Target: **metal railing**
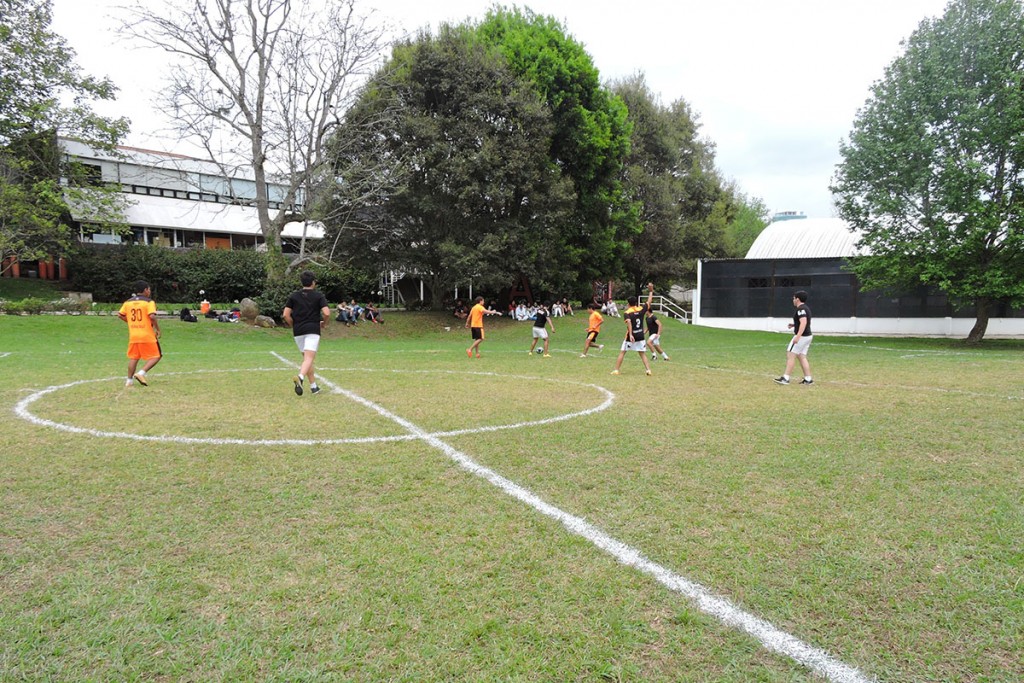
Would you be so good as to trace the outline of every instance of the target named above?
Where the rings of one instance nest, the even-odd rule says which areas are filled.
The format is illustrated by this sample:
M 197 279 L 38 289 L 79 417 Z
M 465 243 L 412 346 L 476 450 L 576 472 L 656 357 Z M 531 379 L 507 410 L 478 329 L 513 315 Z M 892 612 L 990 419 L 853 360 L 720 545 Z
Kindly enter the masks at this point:
M 652 302 L 652 307 L 653 311 L 661 313 L 666 316 L 680 320 L 687 325 L 691 322 L 690 313 L 673 300 L 667 297 L 660 295 L 654 295 Z

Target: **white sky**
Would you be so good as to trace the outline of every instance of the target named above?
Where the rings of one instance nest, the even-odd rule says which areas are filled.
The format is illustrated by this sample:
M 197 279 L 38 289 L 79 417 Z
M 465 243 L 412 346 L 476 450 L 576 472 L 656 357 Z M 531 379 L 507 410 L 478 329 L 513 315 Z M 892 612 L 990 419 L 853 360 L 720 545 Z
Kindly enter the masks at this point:
M 857 110 L 868 97 L 870 84 L 882 77 L 885 66 L 901 53 L 900 41 L 910 36 L 923 18 L 942 14 L 947 0 L 676 0 L 672 3 L 589 0 L 532 0 L 515 3 L 560 20 L 567 32 L 586 47 L 605 82 L 640 72 L 665 104 L 684 98 L 699 116 L 703 135 L 715 143 L 717 167 L 748 195 L 761 198 L 771 211 L 797 210 L 816 218 L 834 215 L 828 186 L 838 160 L 838 142 L 849 133 Z M 86 74 L 110 77 L 121 89 L 116 105 L 98 107 L 103 114 L 127 115 L 133 122 L 129 145 L 171 151 L 175 144 L 153 136 L 153 131 L 167 127 L 152 103 L 167 62 L 163 53 L 132 48 L 114 32 L 113 9 L 125 0 L 54 0 L 53 30 L 70 41 Z M 483 18 L 492 0 L 357 0 L 359 10 L 372 10 L 408 31 L 446 21 Z M 164 7 L 162 0 L 142 0 L 155 7 Z

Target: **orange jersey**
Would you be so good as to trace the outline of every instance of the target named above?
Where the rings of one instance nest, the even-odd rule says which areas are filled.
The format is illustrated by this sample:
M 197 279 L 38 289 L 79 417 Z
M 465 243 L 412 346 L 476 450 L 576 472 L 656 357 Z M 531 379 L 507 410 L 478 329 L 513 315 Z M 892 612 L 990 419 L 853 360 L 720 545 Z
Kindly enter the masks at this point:
M 118 313 L 124 316 L 129 328 L 129 344 L 142 343 L 155 343 L 157 339 L 150 316 L 156 314 L 156 306 L 154 301 L 146 297 L 134 297 L 124 302 Z
M 597 310 L 593 310 L 590 314 L 587 332 L 599 332 L 604 318 Z
M 483 304 L 476 304 L 471 309 L 469 315 L 469 326 L 483 328 L 483 319 L 486 308 Z

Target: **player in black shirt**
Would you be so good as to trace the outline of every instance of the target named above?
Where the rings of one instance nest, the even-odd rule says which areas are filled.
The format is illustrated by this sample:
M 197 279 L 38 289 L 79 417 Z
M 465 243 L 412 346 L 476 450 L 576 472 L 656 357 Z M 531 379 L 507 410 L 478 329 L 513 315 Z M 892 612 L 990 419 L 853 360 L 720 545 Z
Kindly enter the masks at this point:
M 533 341 L 529 353 L 532 355 L 539 339 L 543 339 L 543 356 L 549 358 L 549 339 L 546 327 L 550 326 L 551 332 L 554 332 L 553 324 L 549 318 L 548 308 L 546 304 L 538 307 L 536 311 L 532 331 Z
M 788 328 L 793 329 L 794 334 L 787 347 L 787 360 L 785 372 L 782 376 L 774 379 L 776 383 L 786 385 L 790 384 L 790 376 L 798 359 L 805 376 L 800 385 L 813 385 L 813 380 L 807 354 L 813 338 L 811 326 L 811 310 L 806 304 L 808 296 L 806 291 L 801 290 L 796 292 L 793 297 L 793 303 L 796 308 L 792 323 L 788 324 Z
M 647 345 L 651 352 L 651 361 L 656 361 L 659 353 L 665 361 L 671 360 L 662 348 L 660 342 L 662 323 L 651 310 L 646 317 L 647 335 Z
M 627 299 L 628 307 L 624 316 L 627 329 L 626 337 L 623 343 L 612 374 L 618 375 L 624 358 L 627 351 L 637 351 L 643 363 L 647 375 L 651 375 L 651 370 L 646 354 L 646 344 L 644 338 L 644 319 L 651 309 L 653 298 L 653 284 L 648 282 L 648 297 L 646 303 L 638 305 L 638 297 L 632 296 Z
M 299 374 L 293 378 L 295 394 L 303 395 L 303 382 L 309 378 L 311 393 L 315 394 L 321 391 L 315 381 L 314 364 L 320 340 L 321 330 L 327 323 L 331 314 L 329 305 L 323 293 L 316 290 L 315 274 L 307 270 L 299 276 L 303 288 L 292 293 L 287 300 L 282 316 L 286 324 L 292 327 L 294 339 L 303 357 Z

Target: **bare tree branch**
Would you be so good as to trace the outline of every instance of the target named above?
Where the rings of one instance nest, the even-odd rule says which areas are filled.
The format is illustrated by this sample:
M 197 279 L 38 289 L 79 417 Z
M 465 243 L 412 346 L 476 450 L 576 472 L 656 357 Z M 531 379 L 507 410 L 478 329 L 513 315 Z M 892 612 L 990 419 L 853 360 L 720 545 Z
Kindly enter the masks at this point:
M 386 46 L 386 27 L 357 12 L 354 0 L 341 0 L 318 6 L 286 0 L 179 0 L 169 3 L 161 15 L 138 3 L 124 9 L 123 32 L 142 43 L 165 51 L 180 67 L 171 71 L 164 97 L 179 136 L 201 146 L 228 179 L 241 168 L 249 169 L 256 184 L 256 206 L 262 234 L 272 254 L 281 255 L 281 229 L 291 220 L 318 220 L 308 212 L 313 186 L 330 176 L 324 142 L 358 88 L 380 60 Z M 284 189 L 281 196 L 269 197 L 270 183 Z M 271 203 L 280 202 L 281 208 L 271 211 Z

